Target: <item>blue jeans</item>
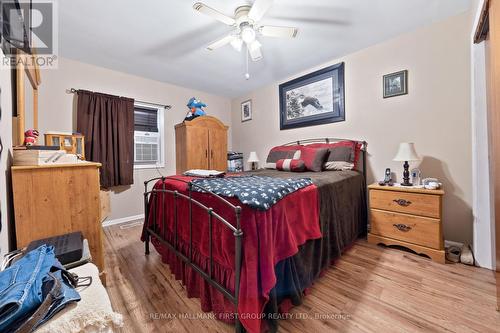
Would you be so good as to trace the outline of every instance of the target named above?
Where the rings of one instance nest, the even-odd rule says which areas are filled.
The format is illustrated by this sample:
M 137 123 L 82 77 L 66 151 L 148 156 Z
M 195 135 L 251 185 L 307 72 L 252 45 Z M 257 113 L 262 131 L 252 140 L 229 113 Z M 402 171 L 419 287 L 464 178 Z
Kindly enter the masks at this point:
M 69 302 L 80 300 L 80 296 L 72 286 L 68 280 L 63 277 L 65 272 L 59 261 L 55 258 L 53 246 L 42 245 L 38 248 L 28 253 L 10 267 L 0 273 L 0 332 L 13 331 L 32 315 L 37 309 L 50 291 L 53 284 L 53 278 L 60 279 L 62 287 L 56 296 L 56 300 L 52 303 L 50 311 L 36 326 L 38 326 L 47 320 Z M 51 276 L 48 272 L 52 272 Z

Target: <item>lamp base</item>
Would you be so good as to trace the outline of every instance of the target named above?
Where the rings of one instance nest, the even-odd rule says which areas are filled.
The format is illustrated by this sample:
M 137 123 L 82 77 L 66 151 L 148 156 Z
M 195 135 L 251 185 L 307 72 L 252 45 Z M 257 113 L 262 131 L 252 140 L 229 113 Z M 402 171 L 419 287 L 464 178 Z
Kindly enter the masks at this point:
M 400 184 L 403 186 L 413 186 L 413 184 L 408 180 L 410 180 L 409 165 L 408 161 L 405 161 L 403 165 L 404 169 L 403 174 L 403 182 Z

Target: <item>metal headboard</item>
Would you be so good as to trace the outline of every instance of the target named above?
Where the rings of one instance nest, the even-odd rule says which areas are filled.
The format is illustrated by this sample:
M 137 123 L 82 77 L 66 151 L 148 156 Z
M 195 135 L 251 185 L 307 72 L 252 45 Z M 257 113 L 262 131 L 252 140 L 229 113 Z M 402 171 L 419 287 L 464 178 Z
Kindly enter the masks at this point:
M 332 138 L 326 137 L 328 138 L 318 138 L 299 140 L 294 141 L 281 145 L 283 146 L 294 145 L 296 144 L 301 145 L 313 143 L 332 143 L 344 141 L 351 141 L 359 143 L 363 145 L 362 149 L 366 150 L 367 142 L 365 141 L 349 139 L 341 138 Z

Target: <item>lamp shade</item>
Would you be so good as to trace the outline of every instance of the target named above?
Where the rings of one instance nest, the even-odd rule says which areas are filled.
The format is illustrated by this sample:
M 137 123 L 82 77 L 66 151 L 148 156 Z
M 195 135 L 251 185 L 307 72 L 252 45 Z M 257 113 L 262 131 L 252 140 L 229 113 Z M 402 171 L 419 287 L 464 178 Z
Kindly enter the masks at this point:
M 414 143 L 400 143 L 398 151 L 396 155 L 393 160 L 396 161 L 416 161 L 420 160 L 420 159 L 415 150 Z
M 256 152 L 250 152 L 249 157 L 247 161 L 248 163 L 259 162 L 259 159 Z

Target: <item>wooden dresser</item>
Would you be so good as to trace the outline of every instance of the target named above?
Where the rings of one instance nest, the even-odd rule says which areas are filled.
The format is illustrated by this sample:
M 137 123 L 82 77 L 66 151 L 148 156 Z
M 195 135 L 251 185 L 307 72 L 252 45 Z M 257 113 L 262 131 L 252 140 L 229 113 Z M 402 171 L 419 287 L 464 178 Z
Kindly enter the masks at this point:
M 101 163 L 82 162 L 77 164 L 32 166 L 13 166 L 11 170 L 13 191 L 17 248 L 22 248 L 28 245 L 31 241 L 76 231 L 81 231 L 88 241 L 93 261 L 98 267 L 100 271 L 104 272 L 104 257 L 101 218 L 99 170 Z
M 228 127 L 215 117 L 209 116 L 201 116 L 189 121 L 185 121 L 175 126 L 176 148 L 176 171 L 178 175 L 190 169 L 211 169 L 221 171 L 227 171 L 227 133 Z
M 375 244 L 396 245 L 406 247 L 420 254 L 424 254 L 437 262 L 445 263 L 444 242 L 442 232 L 442 197 L 445 191 L 439 190 L 429 190 L 418 188 L 381 186 L 375 184 L 369 186 L 370 222 L 371 229 L 368 235 L 368 241 Z

